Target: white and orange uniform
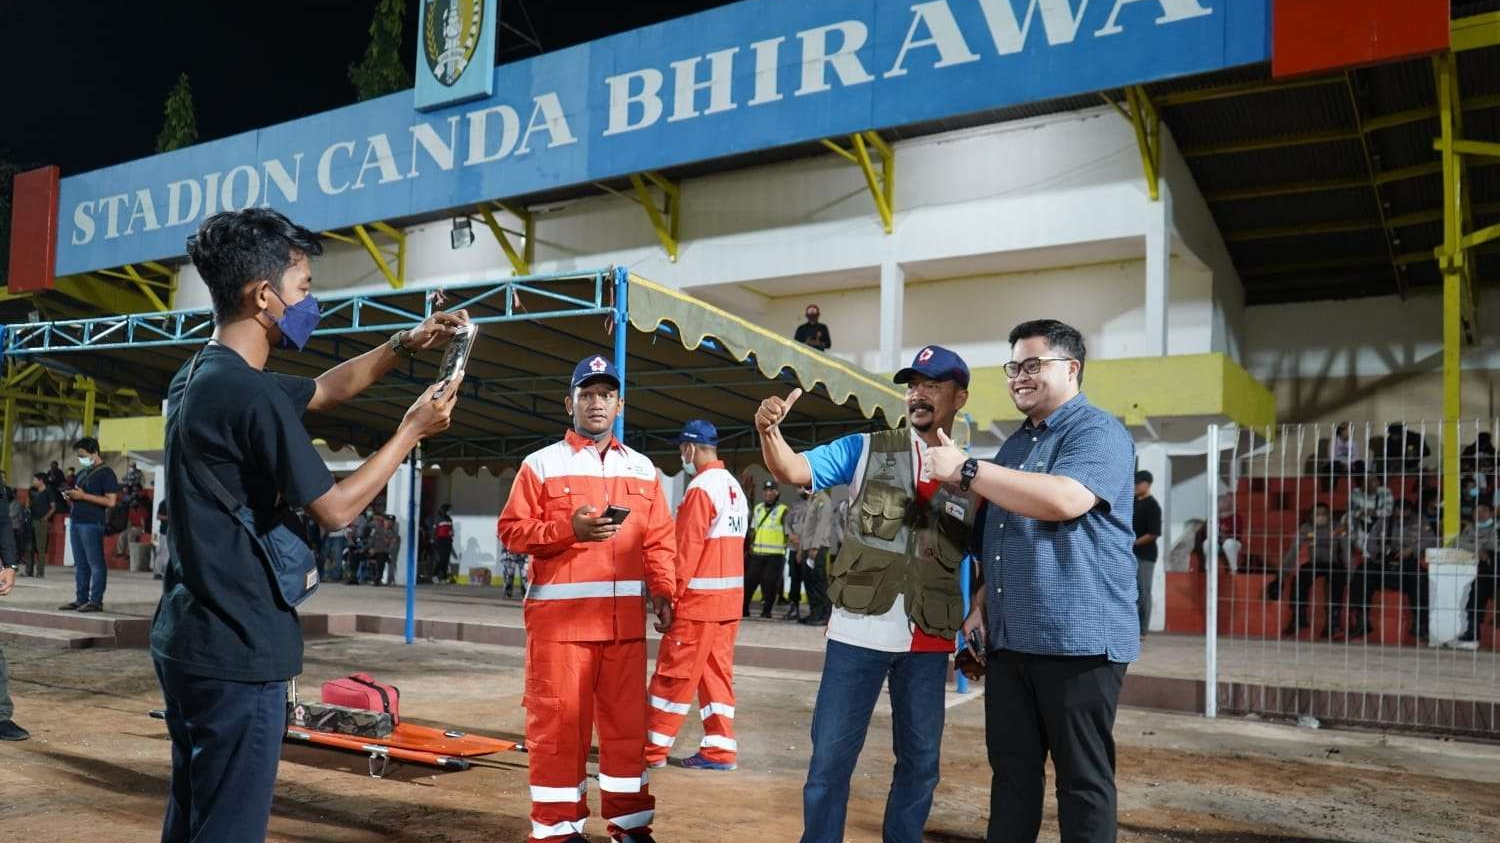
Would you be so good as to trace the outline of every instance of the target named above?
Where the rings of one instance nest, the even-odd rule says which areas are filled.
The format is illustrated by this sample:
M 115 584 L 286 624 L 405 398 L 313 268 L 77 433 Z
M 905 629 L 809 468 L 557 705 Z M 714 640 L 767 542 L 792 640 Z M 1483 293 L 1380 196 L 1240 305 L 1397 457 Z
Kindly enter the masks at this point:
M 737 748 L 734 730 L 735 700 L 732 686 L 734 645 L 742 609 L 744 544 L 749 512 L 743 491 L 731 473 L 718 461 L 707 464 L 689 485 L 677 515 L 676 537 L 679 556 L 676 575 L 674 624 L 664 635 L 657 654 L 656 670 L 650 686 L 650 705 L 646 752 L 648 763 L 664 762 L 696 694 L 705 735 L 698 750 L 708 761 L 736 764 Z
M 642 735 L 646 728 L 646 598 L 673 594 L 675 551 L 672 518 L 651 460 L 613 439 L 602 456 L 592 441 L 570 430 L 562 441 L 530 454 L 524 461 L 497 526 L 503 546 L 532 556 L 524 608 L 527 645 L 525 674 L 526 744 L 530 756 L 531 842 L 547 843 L 582 834 L 588 813 L 586 764 L 596 719 L 599 738 L 601 808 L 612 837 L 631 832 L 649 834 L 655 803 L 648 790 Z M 616 535 L 606 542 L 577 542 L 571 523 L 573 513 L 586 504 L 594 507 L 598 516 L 612 503 L 632 510 Z

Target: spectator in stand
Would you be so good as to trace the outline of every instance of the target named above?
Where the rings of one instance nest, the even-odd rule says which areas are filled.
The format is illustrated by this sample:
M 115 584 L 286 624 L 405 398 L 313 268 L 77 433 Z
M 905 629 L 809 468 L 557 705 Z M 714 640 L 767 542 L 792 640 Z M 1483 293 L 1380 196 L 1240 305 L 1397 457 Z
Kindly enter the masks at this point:
M 1466 628 L 1453 645 L 1465 649 L 1477 649 L 1482 622 L 1488 603 L 1497 593 L 1496 559 L 1497 555 L 1497 534 L 1493 506 L 1487 502 L 1479 502 L 1475 508 L 1475 517 L 1473 523 L 1467 526 L 1455 542 L 1455 547 L 1475 552 L 1478 562 L 1477 578 L 1469 592 L 1466 610 Z
M 450 564 L 457 556 L 454 550 L 455 531 L 450 504 L 443 504 L 439 510 L 439 514 L 434 527 L 434 573 L 435 581 L 441 583 L 453 582 Z
M 1490 432 L 1482 431 L 1477 434 L 1476 441 L 1465 447 L 1461 454 L 1461 470 L 1465 472 L 1476 472 L 1491 476 L 1496 475 L 1496 468 L 1497 456 Z
M 1237 572 L 1238 557 L 1242 548 L 1242 542 L 1239 537 L 1240 531 L 1239 521 L 1235 507 L 1235 500 L 1232 493 L 1225 493 L 1220 496 L 1218 503 L 1218 538 L 1220 549 L 1224 556 L 1227 571 L 1232 574 Z M 1204 546 L 1207 539 L 1207 526 L 1204 522 L 1198 529 L 1198 534 L 1195 541 L 1197 550 L 1206 567 L 1210 564 Z
M 44 477 L 45 482 L 56 489 L 60 489 L 64 485 L 66 478 L 57 461 L 51 461 L 50 466 Z
M 506 599 L 511 599 L 515 591 L 515 587 L 518 579 L 520 583 L 520 594 L 524 599 L 525 593 L 525 570 L 527 562 L 527 554 L 514 552 L 506 548 L 502 547 L 500 555 L 500 574 L 505 584 L 504 589 L 504 595 Z
M 1368 613 L 1373 596 L 1381 590 L 1398 590 L 1405 595 L 1413 610 L 1413 622 L 1409 632 L 1419 639 L 1427 638 L 1426 612 L 1429 605 L 1429 587 L 1428 578 L 1422 564 L 1422 554 L 1425 549 L 1437 545 L 1437 536 L 1426 520 L 1419 516 L 1415 504 L 1409 500 L 1401 500 L 1393 515 L 1380 521 L 1367 540 L 1370 550 L 1364 565 L 1351 580 L 1350 590 L 1351 610 L 1350 638 L 1357 638 L 1369 633 Z
M 1162 512 L 1159 504 L 1150 493 L 1154 477 L 1149 471 L 1142 470 L 1135 473 L 1133 524 L 1135 538 L 1133 548 L 1137 569 L 1137 607 L 1140 635 L 1143 640 L 1147 633 L 1152 611 L 1152 588 L 1154 581 L 1154 574 L 1159 552 L 1158 546 L 1162 528 Z
M 72 547 L 75 566 L 75 600 L 58 608 L 65 611 L 102 612 L 102 603 L 107 583 L 107 574 L 103 543 L 106 527 L 106 510 L 118 503 L 119 485 L 115 472 L 103 462 L 98 441 L 91 437 L 84 437 L 75 443 L 76 456 L 86 470 L 63 495 L 73 504 L 69 539 Z
M 144 488 L 144 475 L 134 459 L 127 461 L 127 470 L 122 481 L 122 485 L 127 488 L 134 490 L 138 490 Z
M 1366 463 L 1367 471 L 1371 474 L 1382 475 L 1387 473 L 1388 467 L 1385 456 L 1386 446 L 1386 438 L 1382 436 L 1375 436 L 1368 440 L 1366 452 L 1368 457 Z
M 1295 586 L 1293 591 L 1294 617 L 1281 633 L 1289 638 L 1304 629 L 1313 628 L 1310 613 L 1316 579 L 1325 578 L 1329 581 L 1330 622 L 1323 634 L 1340 640 L 1344 638 L 1344 595 L 1348 580 L 1349 567 L 1344 529 L 1333 526 L 1330 507 L 1322 502 L 1315 504 L 1309 523 L 1303 524 L 1297 539 L 1284 555 L 1280 570 L 1280 579 L 1271 583 L 1270 596 L 1275 599 L 1284 583 L 1295 571 Z M 1306 558 L 1299 570 L 1298 563 L 1305 550 Z
M 819 322 L 820 310 L 816 304 L 811 304 L 806 309 L 805 314 L 806 322 L 798 327 L 795 333 L 795 340 L 823 351 L 831 349 L 831 336 L 828 326 Z
M 1363 475 L 1365 466 L 1361 456 L 1360 446 L 1352 438 L 1349 424 L 1346 422 L 1337 424 L 1332 443 L 1332 473 L 1336 475 Z
M 69 467 L 66 471 L 63 486 L 66 489 L 72 489 L 76 487 L 77 481 L 75 470 L 73 467 Z
M 1459 504 L 1461 521 L 1472 522 L 1475 517 L 1476 506 L 1479 502 L 1480 492 L 1476 479 L 1472 476 L 1464 476 L 1461 481 Z
M 32 538 L 31 551 L 28 561 L 27 576 L 44 577 L 50 546 L 50 530 L 52 518 L 58 511 L 60 496 L 57 490 L 47 482 L 47 474 L 36 473 L 32 481 L 30 502 Z
M 1441 520 L 1441 506 L 1436 489 L 1425 487 L 1421 490 L 1420 497 L 1422 504 L 1422 517 L 1425 521 L 1428 529 L 1435 533 L 1439 531 Z
M 1369 474 L 1362 477 L 1362 485 L 1356 485 L 1350 492 L 1350 507 L 1345 517 L 1345 526 L 1354 546 L 1367 556 L 1372 552 L 1367 545 L 1367 537 L 1379 522 L 1391 516 L 1394 508 L 1394 499 L 1390 490 L 1383 485 L 1379 476 Z

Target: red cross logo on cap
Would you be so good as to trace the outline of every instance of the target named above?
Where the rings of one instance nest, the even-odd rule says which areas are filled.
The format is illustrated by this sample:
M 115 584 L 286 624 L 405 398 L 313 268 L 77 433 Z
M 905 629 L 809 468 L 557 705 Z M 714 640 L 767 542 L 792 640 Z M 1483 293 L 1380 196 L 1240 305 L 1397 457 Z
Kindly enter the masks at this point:
M 927 347 L 920 352 L 917 358 L 918 363 L 924 363 L 928 361 L 933 357 L 934 353 L 933 349 L 931 347 Z
M 589 367 L 593 372 L 597 373 L 605 371 L 608 366 L 607 362 L 601 357 L 597 356 L 590 362 Z

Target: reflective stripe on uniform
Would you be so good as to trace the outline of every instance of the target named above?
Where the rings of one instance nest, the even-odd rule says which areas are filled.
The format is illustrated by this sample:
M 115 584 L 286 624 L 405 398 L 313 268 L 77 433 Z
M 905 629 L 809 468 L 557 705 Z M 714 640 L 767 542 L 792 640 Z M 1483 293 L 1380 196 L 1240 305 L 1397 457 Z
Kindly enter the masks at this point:
M 555 787 L 530 785 L 531 801 L 547 803 L 572 803 L 580 801 L 586 798 L 587 788 L 587 779 L 575 787 Z
M 712 702 L 700 708 L 700 715 L 701 719 L 706 720 L 711 716 L 718 715 L 726 718 L 733 719 L 735 715 L 735 710 L 734 706 L 722 703 Z
M 700 743 L 700 748 L 716 748 L 731 751 L 737 751 L 737 741 L 733 739 L 717 735 L 705 735 Z
M 644 586 L 642 581 L 596 581 L 592 582 L 532 584 L 528 591 L 527 600 L 560 600 L 633 596 L 638 597 L 643 594 Z
M 604 792 L 628 794 L 641 792 L 643 786 L 646 782 L 645 776 L 633 777 L 615 777 L 600 773 L 598 777 L 600 790 Z
M 733 577 L 695 577 L 689 580 L 688 588 L 695 590 L 726 590 L 743 587 L 743 576 Z
M 650 705 L 654 708 L 671 714 L 684 715 L 688 713 L 690 709 L 690 703 L 673 703 L 663 698 L 652 695 L 650 698 Z
M 627 815 L 616 817 L 605 817 L 606 820 L 624 831 L 629 831 L 647 826 L 654 820 L 654 810 L 648 809 Z
M 550 825 L 543 824 L 532 820 L 532 837 L 536 839 L 543 839 L 551 837 L 558 837 L 568 835 L 582 835 L 586 821 L 581 819 L 574 821 L 564 821 Z
M 668 736 L 652 731 L 648 731 L 647 736 L 648 741 L 654 745 L 668 748 L 672 747 L 675 741 L 675 736 Z

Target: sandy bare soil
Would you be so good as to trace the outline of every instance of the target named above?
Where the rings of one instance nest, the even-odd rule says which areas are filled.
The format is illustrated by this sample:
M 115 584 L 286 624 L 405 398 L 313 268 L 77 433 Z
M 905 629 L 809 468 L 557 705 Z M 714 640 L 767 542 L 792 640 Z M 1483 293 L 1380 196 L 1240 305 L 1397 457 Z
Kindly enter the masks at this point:
M 1428 739 L 1308 730 L 1258 723 L 1125 710 L 1118 723 L 1121 841 L 1190 843 L 1384 841 L 1487 842 L 1500 839 L 1500 747 Z M 18 721 L 33 732 L 33 741 L 0 745 L 0 839 L 41 843 L 122 843 L 156 840 L 169 771 L 169 746 L 163 724 L 145 715 L 161 704 L 146 652 L 135 650 L 59 651 L 7 644 Z M 501 754 L 465 773 L 440 773 L 418 766 L 400 766 L 383 780 L 370 779 L 362 756 L 288 744 L 283 754 L 270 840 L 312 843 L 522 841 L 528 832 L 526 756 Z M 661 843 L 797 839 L 801 826 L 800 797 L 816 678 L 805 674 L 744 671 L 739 686 L 740 771 L 730 774 L 693 772 L 673 767 L 653 773 Z M 513 649 L 359 636 L 310 641 L 303 692 L 314 694 L 319 681 L 365 669 L 403 688 L 403 714 L 410 720 L 513 739 L 521 735 L 521 651 Z M 989 778 L 983 746 L 982 701 L 951 697 L 942 776 L 927 837 L 936 843 L 982 842 Z M 888 715 L 879 711 L 855 778 L 847 840 L 877 841 L 891 763 Z M 698 726 L 691 720 L 678 741 L 679 755 L 696 744 Z M 1050 804 L 1041 839 L 1057 840 L 1054 808 Z M 597 815 L 588 828 L 594 839 L 605 840 Z

